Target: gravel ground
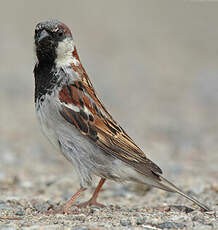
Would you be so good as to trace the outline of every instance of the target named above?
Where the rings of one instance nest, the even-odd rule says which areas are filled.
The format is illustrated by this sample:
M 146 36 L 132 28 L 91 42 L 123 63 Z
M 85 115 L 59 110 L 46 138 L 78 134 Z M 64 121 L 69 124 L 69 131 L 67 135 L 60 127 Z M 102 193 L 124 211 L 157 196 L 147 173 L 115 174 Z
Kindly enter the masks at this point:
M 218 59 L 217 44 L 218 37 L 217 20 L 218 3 L 198 1 L 189 2 L 161 1 L 78 1 L 36 1 L 20 1 L 13 2 L 13 7 L 7 2 L 1 5 L 0 20 L 1 29 L 0 46 L 1 51 L 0 58 L 0 106 L 0 229 L 8 230 L 21 229 L 30 230 L 41 229 L 45 230 L 68 229 L 74 230 L 101 229 L 188 229 L 203 230 L 218 229 L 217 215 L 218 205 L 218 105 L 218 72 L 217 63 Z M 66 215 L 58 214 L 48 215 L 48 211 L 60 207 L 79 187 L 79 181 L 71 165 L 49 145 L 40 132 L 34 112 L 33 97 L 33 62 L 32 48 L 34 27 L 37 22 L 49 18 L 57 18 L 62 20 L 72 28 L 81 58 L 100 96 L 116 119 L 152 160 L 162 168 L 166 177 L 190 194 L 194 195 L 214 211 L 206 213 L 201 212 L 198 207 L 176 194 L 169 193 L 156 189 L 131 183 L 119 184 L 108 181 L 104 186 L 98 200 L 107 206 L 101 209 L 94 207 L 81 209 L 73 208 L 73 214 Z M 91 188 L 80 196 L 79 202 L 88 199 L 95 188 Z

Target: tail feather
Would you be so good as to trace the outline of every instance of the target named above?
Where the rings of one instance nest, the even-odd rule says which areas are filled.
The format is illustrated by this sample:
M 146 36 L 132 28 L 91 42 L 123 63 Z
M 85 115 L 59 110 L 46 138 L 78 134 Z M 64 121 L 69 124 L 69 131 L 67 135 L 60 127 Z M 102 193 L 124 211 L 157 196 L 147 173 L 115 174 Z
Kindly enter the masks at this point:
M 162 181 L 159 181 L 157 186 L 155 187 L 157 187 L 170 192 L 176 192 L 189 200 L 196 204 L 205 211 L 211 211 L 211 209 L 194 198 L 189 195 L 188 195 L 180 189 L 177 187 L 172 183 L 163 177 L 164 176 L 159 175 L 159 176 L 161 180 Z

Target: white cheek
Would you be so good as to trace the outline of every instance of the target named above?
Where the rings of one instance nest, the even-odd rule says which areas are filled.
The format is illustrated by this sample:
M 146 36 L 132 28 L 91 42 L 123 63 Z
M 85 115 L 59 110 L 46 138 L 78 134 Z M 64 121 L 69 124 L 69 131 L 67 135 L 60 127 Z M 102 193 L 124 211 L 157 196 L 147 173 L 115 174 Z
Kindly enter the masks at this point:
M 75 45 L 74 44 L 73 40 L 70 38 L 65 38 L 63 41 L 59 42 L 58 47 L 57 46 L 56 51 L 57 57 L 55 61 L 57 67 L 69 65 L 72 63 L 76 62 L 75 61 L 72 55 L 72 53 L 74 50 Z

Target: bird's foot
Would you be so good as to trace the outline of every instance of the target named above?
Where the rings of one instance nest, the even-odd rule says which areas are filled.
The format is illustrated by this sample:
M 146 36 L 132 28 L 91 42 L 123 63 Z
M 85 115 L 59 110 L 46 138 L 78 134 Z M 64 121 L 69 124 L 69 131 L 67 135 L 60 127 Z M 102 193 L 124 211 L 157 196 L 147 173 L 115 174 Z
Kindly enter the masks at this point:
M 69 207 L 70 206 L 66 205 L 61 209 L 63 210 L 61 210 L 63 214 L 79 214 L 80 212 L 80 210 L 70 210 L 70 207 L 75 207 L 79 208 L 77 209 L 84 208 L 90 206 L 94 206 L 96 207 L 103 208 L 106 206 L 102 204 L 97 202 L 96 199 L 91 199 L 87 201 L 82 203 L 77 204 L 73 204 Z
M 74 206 L 79 207 L 77 208 L 82 208 L 90 206 L 95 206 L 100 208 L 104 208 L 106 206 L 102 204 L 97 202 L 96 200 L 92 199 L 91 199 L 87 201 L 82 203 L 73 205 Z
M 80 208 L 84 208 L 89 206 L 93 206 L 101 208 L 103 208 L 106 206 L 102 204 L 97 202 L 96 199 L 91 199 L 87 201 L 79 204 L 74 204 L 69 207 L 69 206 L 70 205 L 65 205 L 61 207 L 63 208 L 54 209 L 50 209 L 44 212 L 43 213 L 43 214 L 48 215 L 65 214 L 80 214 L 81 212 Z M 70 207 L 76 207 L 76 209 L 71 209 Z

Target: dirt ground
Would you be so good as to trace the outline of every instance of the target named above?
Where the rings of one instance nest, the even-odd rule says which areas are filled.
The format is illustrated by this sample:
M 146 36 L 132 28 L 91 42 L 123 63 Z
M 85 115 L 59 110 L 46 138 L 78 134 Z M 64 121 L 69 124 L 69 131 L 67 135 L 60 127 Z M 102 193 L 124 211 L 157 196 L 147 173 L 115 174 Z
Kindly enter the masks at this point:
M 10 2 L 1 3 L 0 16 L 1 33 L 0 42 L 0 108 L 0 230 L 22 229 L 27 230 L 51 230 L 144 229 L 148 230 L 159 229 L 184 229 L 207 230 L 218 229 L 218 223 L 216 217 L 218 213 L 218 54 L 218 40 L 217 19 L 218 2 L 214 1 L 109 1 L 21 1 L 13 1 L 13 8 Z M 56 18 L 66 23 L 72 30 L 79 51 L 80 57 L 100 97 L 113 116 L 149 157 L 161 167 L 166 177 L 210 207 L 214 211 L 206 213 L 201 212 L 198 207 L 178 195 L 132 183 L 118 184 L 111 181 L 106 182 L 98 200 L 107 206 L 101 209 L 94 207 L 81 209 L 73 208 L 76 213 L 68 215 L 58 214 L 46 215 L 47 210 L 61 207 L 79 188 L 79 181 L 72 166 L 59 153 L 55 152 L 41 133 L 36 120 L 33 101 L 34 82 L 32 71 L 34 65 L 33 44 L 34 25 L 38 22 L 50 18 Z M 80 196 L 79 202 L 88 199 L 95 188 L 91 188 Z

